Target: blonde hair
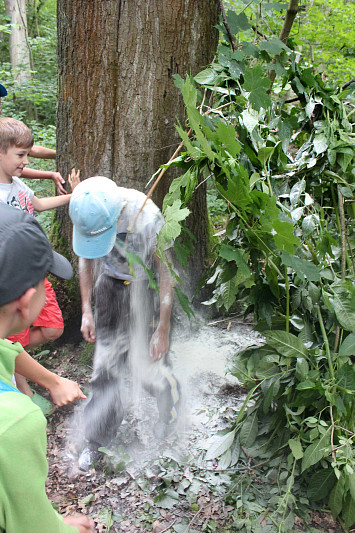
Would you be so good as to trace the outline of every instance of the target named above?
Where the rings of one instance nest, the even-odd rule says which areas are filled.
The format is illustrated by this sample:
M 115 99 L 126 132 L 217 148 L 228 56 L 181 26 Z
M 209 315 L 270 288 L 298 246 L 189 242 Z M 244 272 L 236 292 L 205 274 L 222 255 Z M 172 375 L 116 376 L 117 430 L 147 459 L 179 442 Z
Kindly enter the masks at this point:
M 13 146 L 17 147 L 26 148 L 32 148 L 34 141 L 33 136 L 29 128 L 22 122 L 18 120 L 8 117 L 0 118 L 0 151 L 5 154 L 9 148 Z

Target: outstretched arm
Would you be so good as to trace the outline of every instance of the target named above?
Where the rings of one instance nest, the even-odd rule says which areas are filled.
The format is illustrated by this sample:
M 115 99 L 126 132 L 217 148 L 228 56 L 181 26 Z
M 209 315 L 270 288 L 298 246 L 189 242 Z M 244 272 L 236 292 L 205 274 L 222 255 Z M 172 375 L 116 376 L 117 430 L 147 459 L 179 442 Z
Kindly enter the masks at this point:
M 44 159 L 56 159 L 56 150 L 44 147 L 37 145 L 33 145 L 30 151 L 29 155 L 32 157 Z
M 86 397 L 76 383 L 68 379 L 61 377 L 46 369 L 36 361 L 24 350 L 16 357 L 15 364 L 15 371 L 21 375 L 45 388 L 49 391 L 53 401 L 56 405 L 61 406 L 65 405 L 78 399 L 85 399 Z
M 79 257 L 79 268 L 80 286 L 82 305 L 82 316 L 81 331 L 85 340 L 92 343 L 96 341 L 94 322 L 91 303 L 92 295 L 94 273 L 94 260 Z
M 34 208 L 37 212 L 41 212 L 47 210 L 63 206 L 69 203 L 72 194 L 65 194 L 67 195 L 56 196 L 43 198 L 39 198 L 35 196 L 32 197 L 31 201 Z
M 150 353 L 153 361 L 157 361 L 164 357 L 168 353 L 169 347 L 169 336 L 171 312 L 173 301 L 173 285 L 168 267 L 156 256 L 153 256 L 159 272 L 160 292 L 160 317 L 158 326 L 151 339 L 150 346 Z
M 49 171 L 42 171 L 34 169 L 28 168 L 24 168 L 22 171 L 21 176 L 25 178 L 32 179 L 52 179 L 55 184 L 58 194 L 67 194 L 67 192 L 63 186 L 65 183 L 65 181 L 59 172 Z

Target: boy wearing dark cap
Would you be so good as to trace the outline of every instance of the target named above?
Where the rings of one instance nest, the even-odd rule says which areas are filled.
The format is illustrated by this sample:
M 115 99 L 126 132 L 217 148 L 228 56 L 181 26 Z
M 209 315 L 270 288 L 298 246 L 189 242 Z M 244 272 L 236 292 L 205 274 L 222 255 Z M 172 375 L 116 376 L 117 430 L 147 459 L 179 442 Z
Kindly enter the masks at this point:
M 8 343 L 5 338 L 31 324 L 41 310 L 45 300 L 44 279 L 48 271 L 63 278 L 70 278 L 72 273 L 70 265 L 66 259 L 53 251 L 40 225 L 32 218 L 18 210 L 18 220 L 16 224 L 9 223 L 7 216 L 12 208 L 0 204 L 0 531 L 8 533 L 89 533 L 94 531 L 93 521 L 84 516 L 62 518 L 54 510 L 45 492 L 45 482 L 48 472 L 48 464 L 46 458 L 46 421 L 40 409 L 26 396 L 13 387 L 12 380 L 16 358 L 21 356 L 23 352 L 21 345 Z

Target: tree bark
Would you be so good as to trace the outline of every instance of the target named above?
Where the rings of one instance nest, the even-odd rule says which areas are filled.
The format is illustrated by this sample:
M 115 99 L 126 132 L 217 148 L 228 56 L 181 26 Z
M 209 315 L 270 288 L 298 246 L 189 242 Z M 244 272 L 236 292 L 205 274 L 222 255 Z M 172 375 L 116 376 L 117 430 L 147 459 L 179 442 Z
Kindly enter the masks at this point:
M 31 65 L 30 50 L 27 35 L 27 28 L 26 5 L 25 0 L 5 0 L 5 14 L 10 17 L 10 22 L 13 26 L 11 28 L 11 33 L 9 37 L 10 58 L 13 77 L 17 83 L 22 83 L 30 80 L 31 76 Z
M 121 185 L 147 192 L 146 185 L 153 173 L 166 162 L 180 142 L 175 128 L 177 118 L 184 123 L 183 103 L 173 82 L 173 74 L 195 74 L 211 60 L 218 41 L 217 24 L 219 8 L 217 0 L 58 0 L 58 56 L 59 78 L 57 127 L 58 168 L 66 176 L 73 165 L 81 170 L 82 178 L 97 175 L 105 175 Z M 207 242 L 205 190 L 200 187 L 193 204 L 192 229 L 197 238 L 193 278 L 199 277 L 204 266 Z M 154 199 L 160 207 L 173 174 L 167 173 L 155 193 Z M 67 214 L 61 212 L 62 233 L 70 242 L 71 226 Z

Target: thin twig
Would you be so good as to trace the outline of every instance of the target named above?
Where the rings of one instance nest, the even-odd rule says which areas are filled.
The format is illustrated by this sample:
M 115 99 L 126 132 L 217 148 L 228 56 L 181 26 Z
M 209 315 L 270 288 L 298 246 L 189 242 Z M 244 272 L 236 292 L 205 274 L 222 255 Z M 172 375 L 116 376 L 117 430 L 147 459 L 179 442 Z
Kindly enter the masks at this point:
M 223 2 L 223 0 L 219 0 L 220 6 L 221 9 L 223 22 L 228 34 L 229 39 L 231 43 L 233 51 L 235 51 L 237 48 L 235 40 L 228 23 L 224 7 Z
M 332 405 L 330 405 L 330 412 L 332 424 L 331 431 L 331 441 L 332 455 L 334 463 L 336 463 L 336 458 L 334 446 L 334 428 L 335 430 L 333 414 Z
M 159 533 L 163 533 L 169 530 L 174 524 L 177 520 L 177 518 L 175 518 L 170 524 L 169 526 L 159 532 Z

